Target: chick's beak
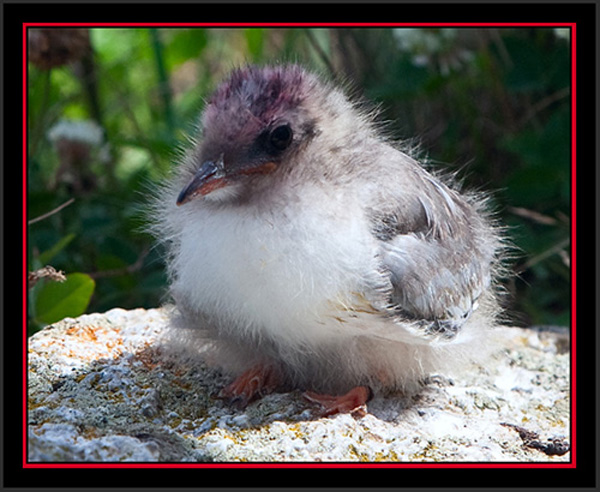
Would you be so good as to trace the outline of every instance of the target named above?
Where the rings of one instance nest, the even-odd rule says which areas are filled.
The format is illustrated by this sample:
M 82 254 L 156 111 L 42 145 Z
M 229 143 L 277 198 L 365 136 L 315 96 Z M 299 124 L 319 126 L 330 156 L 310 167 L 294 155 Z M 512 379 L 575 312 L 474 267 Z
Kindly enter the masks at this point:
M 226 172 L 223 159 L 223 155 L 216 162 L 212 161 L 205 161 L 190 181 L 182 190 L 177 199 L 176 204 L 181 205 L 193 199 L 199 195 L 204 196 L 216 190 L 229 185 L 239 179 L 245 176 L 260 174 L 264 175 L 272 173 L 278 166 L 275 162 L 271 161 L 257 163 Z
M 203 163 L 191 180 L 182 190 L 179 195 L 176 202 L 178 206 L 184 204 L 199 195 L 204 196 L 217 189 L 226 186 L 226 176 L 222 158 L 216 162 L 212 161 L 207 161 Z

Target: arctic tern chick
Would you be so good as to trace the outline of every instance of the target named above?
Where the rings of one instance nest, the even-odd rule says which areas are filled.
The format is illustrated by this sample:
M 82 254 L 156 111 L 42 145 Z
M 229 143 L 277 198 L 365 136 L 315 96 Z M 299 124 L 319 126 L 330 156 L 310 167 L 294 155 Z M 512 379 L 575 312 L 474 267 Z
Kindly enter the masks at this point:
M 156 200 L 156 235 L 167 245 L 171 291 L 181 323 L 213 341 L 209 355 L 236 378 L 220 395 L 243 405 L 266 393 L 285 388 L 303 389 L 307 398 L 324 406 L 323 414 L 360 411 L 374 392 L 413 391 L 427 375 L 462 365 L 486 346 L 486 336 L 498 310 L 495 283 L 503 241 L 485 212 L 484 201 L 475 195 L 464 195 L 432 174 L 380 133 L 371 115 L 352 102 L 340 90 L 297 65 L 237 68 L 215 91 L 202 113 L 200 135 Z

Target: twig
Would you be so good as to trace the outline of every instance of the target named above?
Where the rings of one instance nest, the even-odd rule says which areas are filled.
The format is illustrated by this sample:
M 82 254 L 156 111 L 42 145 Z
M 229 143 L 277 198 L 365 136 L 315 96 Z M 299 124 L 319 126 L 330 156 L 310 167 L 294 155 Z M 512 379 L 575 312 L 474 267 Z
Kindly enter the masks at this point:
M 554 254 L 559 253 L 569 244 L 570 240 L 568 237 L 549 248 L 541 253 L 531 258 L 519 267 L 515 268 L 515 273 L 520 274 L 532 266 L 541 261 Z
M 28 225 L 31 225 L 47 218 L 57 213 L 69 205 L 73 203 L 75 199 L 73 198 L 72 198 L 57 207 L 49 212 L 46 213 L 42 215 L 32 219 L 28 221 Z
M 535 211 L 521 207 L 509 207 L 508 211 L 514 214 L 522 217 L 527 218 L 535 222 L 547 225 L 555 225 L 558 223 L 557 219 Z
M 534 104 L 520 121 L 518 126 L 522 126 L 531 119 L 538 113 L 553 103 L 568 96 L 571 92 L 570 87 L 566 87 L 559 90 Z
M 500 425 L 514 429 L 522 440 L 525 447 L 539 450 L 550 456 L 555 455 L 561 456 L 567 453 L 570 449 L 570 444 L 563 437 L 556 437 L 550 438 L 545 441 L 541 441 L 539 434 L 535 432 L 513 424 L 501 422 Z
M 88 273 L 88 275 L 94 279 L 102 278 L 111 277 L 134 273 L 142 268 L 145 257 L 149 254 L 149 249 L 145 248 L 140 254 L 138 258 L 134 263 L 129 265 L 125 267 Z
M 46 266 L 42 268 L 28 273 L 28 287 L 31 288 L 37 284 L 37 282 L 43 278 L 49 278 L 55 281 L 62 282 L 66 281 L 66 277 L 62 271 L 58 271 L 51 266 Z
M 559 255 L 561 258 L 564 264 L 567 268 L 570 268 L 570 258 L 567 252 L 563 250 L 561 250 L 560 252 L 559 250 Z

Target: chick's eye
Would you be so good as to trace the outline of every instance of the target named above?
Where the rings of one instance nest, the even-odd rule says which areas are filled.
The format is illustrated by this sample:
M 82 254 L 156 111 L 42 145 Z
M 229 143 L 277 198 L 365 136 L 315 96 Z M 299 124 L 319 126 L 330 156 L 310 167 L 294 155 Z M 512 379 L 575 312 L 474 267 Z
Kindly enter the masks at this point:
M 291 127 L 287 124 L 276 127 L 269 135 L 269 142 L 272 147 L 277 150 L 281 151 L 287 148 L 292 142 L 293 134 Z

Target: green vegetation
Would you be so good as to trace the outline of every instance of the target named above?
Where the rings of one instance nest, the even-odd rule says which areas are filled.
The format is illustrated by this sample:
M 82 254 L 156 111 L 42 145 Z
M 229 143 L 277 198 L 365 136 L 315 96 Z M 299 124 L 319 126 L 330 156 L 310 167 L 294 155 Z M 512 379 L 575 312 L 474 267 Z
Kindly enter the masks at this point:
M 44 278 L 29 290 L 30 332 L 66 316 L 117 308 L 156 307 L 164 301 L 166 281 L 160 252 L 145 230 L 144 208 L 151 188 L 174 165 L 187 135 L 191 135 L 204 98 L 233 67 L 248 62 L 297 61 L 351 86 L 353 92 L 379 105 L 391 136 L 418 145 L 431 165 L 450 172 L 458 172 L 467 187 L 493 191 L 492 201 L 520 252 L 511 267 L 520 274 L 505 285 L 513 297 L 510 309 L 519 324 L 570 324 L 569 222 L 570 206 L 570 53 L 568 31 L 542 28 L 520 29 L 131 29 L 108 29 L 54 30 L 50 39 L 40 30 L 29 32 L 28 119 L 28 166 L 29 268 L 33 271 L 49 264 L 68 275 L 64 285 Z M 42 218 L 71 199 L 68 205 Z

